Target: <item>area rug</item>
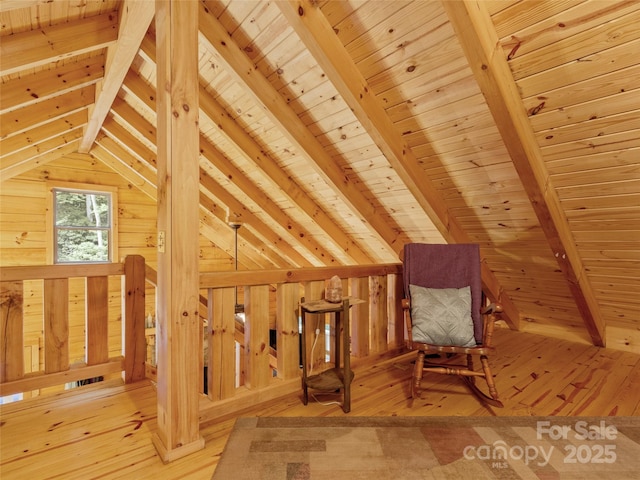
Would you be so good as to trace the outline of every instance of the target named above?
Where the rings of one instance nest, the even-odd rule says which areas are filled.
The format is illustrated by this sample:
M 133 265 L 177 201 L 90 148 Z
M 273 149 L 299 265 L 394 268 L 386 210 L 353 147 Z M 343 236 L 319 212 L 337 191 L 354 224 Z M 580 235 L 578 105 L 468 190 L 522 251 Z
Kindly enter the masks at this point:
M 599 479 L 640 480 L 640 417 L 349 417 L 302 418 L 288 417 L 239 418 L 236 423 L 213 475 L 214 480 L 331 480 L 494 479 L 573 479 L 580 480 Z

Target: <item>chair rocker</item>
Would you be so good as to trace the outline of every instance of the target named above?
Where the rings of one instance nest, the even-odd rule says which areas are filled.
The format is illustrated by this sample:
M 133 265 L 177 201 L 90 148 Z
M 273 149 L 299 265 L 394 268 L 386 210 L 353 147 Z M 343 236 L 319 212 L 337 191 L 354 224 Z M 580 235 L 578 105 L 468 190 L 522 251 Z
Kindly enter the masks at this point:
M 405 245 L 403 253 L 403 278 L 405 297 L 401 302 L 407 329 L 407 348 L 417 351 L 411 387 L 411 398 L 418 396 L 424 372 L 460 376 L 479 399 L 494 407 L 504 407 L 498 396 L 489 363 L 489 357 L 496 352 L 491 343 L 496 315 L 502 311 L 501 306 L 493 304 L 485 306 L 482 290 L 479 246 L 474 244 L 460 244 L 448 245 L 412 243 Z M 466 365 L 454 365 L 449 363 L 449 358 L 457 354 L 466 356 Z M 489 394 L 484 393 L 476 384 L 476 377 L 483 377 L 486 382 Z M 482 370 L 476 371 L 474 367 L 474 357 L 479 357 Z M 432 362 L 431 357 L 441 358 Z

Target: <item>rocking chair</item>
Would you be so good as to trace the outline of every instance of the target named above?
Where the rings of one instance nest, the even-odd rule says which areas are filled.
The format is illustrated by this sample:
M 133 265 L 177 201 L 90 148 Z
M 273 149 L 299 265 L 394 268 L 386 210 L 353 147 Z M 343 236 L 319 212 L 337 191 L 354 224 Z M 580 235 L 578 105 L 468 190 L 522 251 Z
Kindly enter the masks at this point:
M 476 396 L 492 406 L 503 407 L 498 395 L 487 358 L 496 352 L 491 343 L 496 315 L 502 311 L 501 306 L 492 304 L 485 307 L 481 279 L 481 269 L 479 247 L 474 244 L 459 244 L 449 245 L 412 243 L 405 245 L 403 255 L 403 278 L 405 295 L 402 304 L 408 334 L 407 347 L 417 352 L 411 388 L 411 398 L 417 397 L 424 371 L 428 372 L 460 376 Z M 451 365 L 448 359 L 457 354 L 466 355 L 466 365 Z M 476 376 L 486 379 L 489 395 L 485 394 L 476 384 Z M 473 361 L 474 356 L 479 356 L 482 371 L 475 371 Z M 433 356 L 440 359 L 432 361 Z

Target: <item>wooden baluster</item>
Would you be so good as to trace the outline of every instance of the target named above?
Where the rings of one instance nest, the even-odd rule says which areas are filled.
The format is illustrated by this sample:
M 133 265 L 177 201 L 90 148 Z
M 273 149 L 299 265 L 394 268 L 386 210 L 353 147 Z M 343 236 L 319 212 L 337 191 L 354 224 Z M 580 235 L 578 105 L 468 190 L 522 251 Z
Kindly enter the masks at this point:
M 9 281 L 0 283 L 0 383 L 21 379 L 24 375 L 23 323 L 23 281 Z
M 61 279 L 44 279 L 44 315 L 45 359 L 45 373 L 53 373 L 69 370 L 69 318 L 68 320 L 69 306 L 68 302 L 69 296 L 69 283 L 67 278 Z
M 277 310 L 276 317 L 277 339 L 277 374 L 279 378 L 286 379 L 294 378 L 299 375 L 300 367 L 300 360 L 299 343 L 300 341 L 298 312 L 299 296 L 300 286 L 296 283 L 278 285 L 276 295 Z
M 108 340 L 108 276 L 86 277 L 86 343 L 86 352 L 85 356 L 87 365 L 93 365 L 107 362 L 109 357 Z
M 124 366 L 125 383 L 129 383 L 145 379 L 146 344 L 145 331 L 145 261 L 143 257 L 138 255 L 130 255 L 125 258 L 123 279 L 124 285 L 123 291 L 125 296 L 123 303 L 124 335 Z
M 365 302 L 352 307 L 351 318 L 351 354 L 357 357 L 363 357 L 368 356 L 370 351 L 369 334 L 370 330 L 369 299 L 369 284 L 368 277 L 351 278 L 351 296 L 360 299 L 365 300 Z
M 245 366 L 245 383 L 249 389 L 259 389 L 269 385 L 272 374 L 269 364 L 269 285 L 247 287 L 245 291 L 245 345 L 246 351 Z
M 306 322 L 305 327 L 307 333 L 302 341 L 306 341 L 307 363 L 313 371 L 319 371 L 323 370 L 326 363 L 326 335 L 325 331 L 326 319 L 326 314 L 307 314 L 305 319 L 302 320 Z M 304 297 L 306 302 L 323 298 L 325 283 L 324 281 L 312 281 L 304 283 Z M 317 341 L 315 338 L 315 332 L 317 328 L 319 331 Z M 313 350 L 314 339 L 316 344 Z
M 370 310 L 371 334 L 371 351 L 374 353 L 380 353 L 388 351 L 388 330 L 387 299 L 387 288 L 386 277 L 381 275 L 377 275 L 369 277 L 370 281 L 370 301 L 371 305 Z
M 236 374 L 235 355 L 235 292 L 233 287 L 228 288 L 209 289 L 208 298 L 208 304 L 209 310 L 208 335 L 205 340 L 208 344 L 208 397 L 212 400 L 220 400 L 234 396 L 235 390 L 235 378 Z

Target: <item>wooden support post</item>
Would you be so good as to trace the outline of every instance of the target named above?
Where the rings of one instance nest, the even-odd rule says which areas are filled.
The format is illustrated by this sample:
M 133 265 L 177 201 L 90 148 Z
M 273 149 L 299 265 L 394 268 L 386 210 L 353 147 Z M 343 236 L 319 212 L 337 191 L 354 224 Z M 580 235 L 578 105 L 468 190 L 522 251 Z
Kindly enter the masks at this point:
M 158 430 L 152 440 L 162 460 L 168 462 L 204 448 L 204 440 L 199 433 L 200 362 L 199 356 L 202 352 L 199 341 L 203 326 L 198 313 L 199 286 L 198 243 L 199 221 L 199 135 L 198 118 L 199 112 L 198 93 L 198 2 L 156 0 L 157 104 L 158 246 L 158 282 L 157 349 L 158 354 L 157 413 Z
M 0 285 L 0 383 L 16 380 L 24 376 L 23 322 L 23 281 L 16 281 L 14 282 L 2 282 Z
M 251 389 L 259 389 L 269 385 L 272 374 L 269 365 L 269 285 L 252 286 L 245 289 L 244 303 L 245 307 L 245 344 L 246 352 L 245 385 Z
M 370 306 L 369 297 L 369 284 L 368 277 L 362 278 L 353 278 L 350 280 L 351 284 L 351 295 L 356 298 L 364 300 L 366 302 L 352 306 L 351 319 L 351 352 L 354 357 L 364 357 L 369 355 L 370 347 L 369 335 L 370 331 L 369 324 L 369 310 Z
M 52 373 L 64 371 L 69 369 L 69 320 L 68 316 L 69 308 L 69 283 L 67 278 L 61 279 L 44 279 L 44 324 L 45 350 L 44 354 L 45 360 L 45 373 Z
M 86 292 L 86 324 L 85 342 L 86 348 L 85 353 L 85 357 L 87 365 L 94 365 L 107 362 L 109 358 L 108 343 L 108 276 L 101 276 L 99 277 L 87 277 L 85 286 Z
M 124 376 L 125 384 L 145 379 L 146 344 L 145 331 L 145 261 L 143 257 L 138 255 L 126 256 L 124 264 L 123 290 L 125 297 L 123 304 L 123 315 L 124 323 L 123 330 L 124 362 Z
M 205 340 L 208 344 L 207 376 L 208 390 L 208 397 L 213 401 L 222 400 L 233 396 L 235 392 L 235 379 L 236 375 L 235 358 L 235 288 L 219 288 L 217 289 L 209 289 L 208 300 L 208 334 Z
M 295 378 L 300 375 L 300 351 L 299 344 L 300 340 L 299 325 L 299 305 L 300 299 L 298 283 L 278 284 L 276 295 L 277 312 L 276 315 L 277 343 L 276 347 L 277 355 L 277 372 L 278 378 L 285 379 Z

